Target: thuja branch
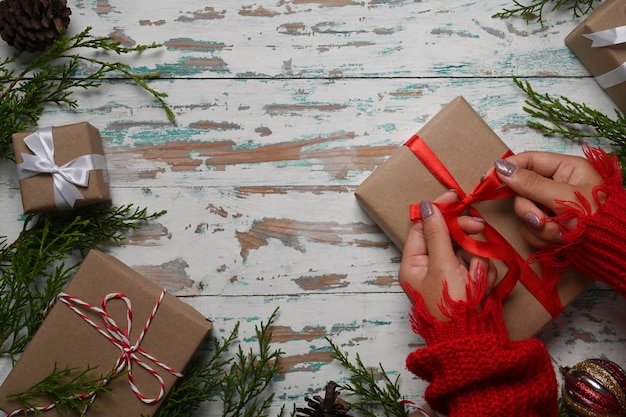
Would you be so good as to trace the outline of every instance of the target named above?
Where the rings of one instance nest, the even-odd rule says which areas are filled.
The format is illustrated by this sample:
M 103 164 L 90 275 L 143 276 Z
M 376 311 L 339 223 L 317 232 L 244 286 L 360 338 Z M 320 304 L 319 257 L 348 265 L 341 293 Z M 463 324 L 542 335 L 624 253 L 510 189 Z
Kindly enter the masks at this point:
M 71 37 L 66 35 L 59 38 L 50 48 L 34 58 L 20 70 L 13 69 L 18 63 L 18 56 L 6 58 L 0 62 L 0 159 L 11 159 L 10 148 L 11 137 L 13 133 L 27 130 L 36 124 L 46 105 L 50 103 L 76 108 L 78 104 L 72 94 L 78 89 L 98 88 L 105 78 L 116 73 L 128 78 L 152 95 L 161 104 L 170 120 L 176 117 L 165 101 L 166 94 L 155 90 L 145 81 L 159 77 L 158 73 L 143 75 L 133 73 L 130 66 L 117 62 L 110 62 L 81 54 L 80 51 L 87 49 L 120 55 L 139 52 L 160 47 L 156 44 L 125 47 L 111 37 L 95 37 L 90 33 L 92 28 L 88 27 L 84 31 Z
M 13 357 L 24 349 L 43 320 L 41 313 L 48 304 L 66 285 L 89 249 L 96 248 L 115 243 L 124 239 L 124 232 L 138 228 L 144 223 L 162 215 L 163 211 L 150 214 L 145 209 L 129 205 L 117 207 L 106 204 L 100 204 L 77 209 L 65 214 L 61 213 L 27 216 L 22 231 L 14 242 L 9 243 L 4 239 L 0 241 L 0 355 L 7 354 Z
M 559 135 L 571 140 L 597 139 L 611 144 L 619 158 L 625 174 L 626 174 L 626 116 L 615 109 L 614 118 L 583 103 L 576 102 L 566 97 L 554 97 L 548 94 L 541 94 L 536 92 L 528 81 L 524 81 L 514 78 L 516 85 L 524 91 L 528 96 L 523 110 L 533 117 L 544 121 L 529 120 L 528 124 L 540 130 L 547 136 Z
M 256 417 L 267 416 L 275 394 L 267 392 L 271 382 L 280 370 L 279 360 L 283 353 L 280 349 L 274 350 L 271 346 L 271 327 L 277 318 L 278 310 L 276 308 L 266 323 L 255 326 L 257 349 L 244 350 L 239 344 L 235 353 L 230 352 L 237 340 L 239 328 L 238 322 L 230 335 L 222 340 L 215 338 L 212 358 L 205 361 L 198 359 L 187 369 L 183 378 L 174 388 L 159 412 L 158 417 L 189 417 L 205 401 L 222 401 L 222 417 Z M 279 415 L 284 414 L 282 408 Z
M 8 395 L 7 398 L 15 398 L 24 410 L 32 410 L 25 413 L 32 413 L 37 414 L 37 407 L 42 406 L 41 401 L 48 401 L 68 416 L 71 410 L 81 416 L 86 416 L 85 411 L 92 402 L 92 398 L 101 393 L 111 394 L 111 390 L 107 384 L 110 380 L 124 374 L 91 376 L 91 372 L 96 368 L 89 366 L 80 372 L 75 368 L 66 367 L 59 369 L 55 363 L 53 371 L 36 384 L 26 390 Z
M 221 339 L 213 338 L 212 355 L 208 360 L 198 357 L 194 358 L 186 369 L 182 378 L 176 384 L 160 409 L 156 417 L 191 417 L 195 411 L 206 401 L 215 401 L 220 388 L 220 381 L 224 374 L 224 369 L 232 365 L 233 359 L 229 352 L 237 340 L 240 322 L 237 322 L 228 337 Z
M 357 353 L 354 364 L 330 338 L 326 338 L 334 351 L 332 357 L 337 360 L 352 373 L 347 384 L 340 385 L 341 391 L 357 398 L 355 401 L 350 401 L 350 406 L 364 416 L 377 417 L 381 415 L 378 411 L 382 411 L 386 417 L 408 417 L 409 413 L 401 402 L 402 398 L 399 389 L 399 376 L 392 380 L 379 362 L 379 371 L 364 365 L 359 355 Z
M 564 8 L 572 11 L 574 17 L 577 18 L 588 14 L 593 8 L 595 3 L 601 0 L 527 0 L 531 3 L 525 4 L 517 0 L 513 0 L 513 6 L 510 8 L 505 8 L 500 12 L 496 13 L 491 17 L 498 18 L 509 18 L 516 15 L 523 17 L 527 22 L 531 20 L 536 19 L 543 26 L 544 19 L 543 18 L 544 9 L 550 7 L 550 11 L 555 11 Z
M 279 370 L 278 360 L 284 353 L 280 350 L 271 350 L 271 335 L 270 327 L 277 317 L 278 310 L 275 310 L 266 324 L 262 323 L 254 328 L 258 342 L 258 352 L 256 356 L 251 348 L 246 352 L 239 346 L 234 361 L 221 385 L 221 389 L 223 396 L 224 407 L 223 416 L 262 416 L 264 411 L 268 409 L 274 396 L 274 392 L 264 396 L 260 395 L 269 385 Z

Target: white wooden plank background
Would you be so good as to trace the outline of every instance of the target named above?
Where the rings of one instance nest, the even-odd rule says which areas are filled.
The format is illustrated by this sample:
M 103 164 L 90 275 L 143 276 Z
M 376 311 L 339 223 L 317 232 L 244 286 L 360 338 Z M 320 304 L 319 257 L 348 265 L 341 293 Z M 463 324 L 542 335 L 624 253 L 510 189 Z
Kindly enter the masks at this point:
M 328 335 L 352 357 L 358 352 L 369 365 L 381 363 L 392 374 L 402 374 L 401 387 L 407 398 L 420 403 L 425 385 L 403 368 L 406 354 L 424 342 L 411 333 L 407 317 L 409 304 L 395 280 L 401 255 L 359 207 L 352 192 L 384 159 L 454 97 L 462 94 L 514 151 L 537 149 L 579 155 L 579 145 L 554 138 L 549 140 L 525 125 L 524 94 L 511 82 L 511 76 L 528 77 L 537 91 L 563 94 L 609 113 L 613 105 L 564 44 L 562 39 L 580 22 L 567 11 L 546 14 L 545 27 L 516 18 L 504 20 L 490 18 L 510 2 L 502 0 L 390 1 L 321 0 L 240 1 L 72 0 L 72 34 L 92 25 L 95 35 L 113 35 L 128 45 L 157 42 L 165 45 L 159 49 L 121 58 L 139 71 L 160 71 L 163 77 L 150 85 L 169 94 L 168 101 L 178 118 L 170 124 L 157 102 L 126 80 L 110 80 L 97 91 L 78 92 L 80 107 L 74 111 L 50 106 L 41 119 L 41 126 L 88 121 L 100 129 L 104 140 L 114 204 L 131 203 L 169 212 L 109 251 L 214 319 L 216 337 L 228 333 L 236 321 L 242 321 L 241 341 L 246 344 L 258 324 L 281 306 L 274 333 L 276 346 L 286 352 L 285 370 L 272 386 L 277 395 L 276 410 L 320 391 L 328 380 L 345 379 L 345 371 L 329 359 Z M 566 366 L 592 356 L 605 356 L 626 366 L 624 300 L 602 286 L 594 286 L 540 334 L 556 361 Z M 21 227 L 21 201 L 13 163 L 0 163 L 2 234 L 15 238 Z M 210 403 L 199 415 L 220 415 L 219 406 Z M 5 46 L 0 54 L 12 53 Z

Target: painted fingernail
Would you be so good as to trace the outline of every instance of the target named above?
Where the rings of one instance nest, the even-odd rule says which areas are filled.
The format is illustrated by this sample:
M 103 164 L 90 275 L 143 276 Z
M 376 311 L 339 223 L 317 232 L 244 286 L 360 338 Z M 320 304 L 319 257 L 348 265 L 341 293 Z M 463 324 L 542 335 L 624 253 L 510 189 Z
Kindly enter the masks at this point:
M 483 263 L 478 263 L 474 271 L 474 280 L 476 284 L 482 287 L 484 292 L 481 297 L 481 302 L 484 302 L 488 296 L 490 291 L 487 285 L 487 268 Z
M 486 280 L 487 270 L 485 266 L 481 263 L 478 263 L 474 271 L 474 279 L 479 282 L 485 280 Z
M 525 214 L 524 219 L 526 223 L 534 229 L 540 229 L 542 224 L 542 223 L 539 217 L 533 213 L 528 212 L 530 213 Z
M 500 159 L 499 159 L 495 161 L 495 168 L 498 172 L 507 177 L 509 177 L 513 175 L 517 168 L 514 164 L 506 160 Z
M 420 212 L 422 220 L 423 221 L 427 219 L 429 217 L 433 215 L 433 209 L 432 205 L 429 201 L 425 200 L 424 200 L 420 202 Z
M 485 180 L 489 175 L 492 171 L 492 168 L 489 168 L 487 171 L 482 174 L 479 180 L 481 182 Z

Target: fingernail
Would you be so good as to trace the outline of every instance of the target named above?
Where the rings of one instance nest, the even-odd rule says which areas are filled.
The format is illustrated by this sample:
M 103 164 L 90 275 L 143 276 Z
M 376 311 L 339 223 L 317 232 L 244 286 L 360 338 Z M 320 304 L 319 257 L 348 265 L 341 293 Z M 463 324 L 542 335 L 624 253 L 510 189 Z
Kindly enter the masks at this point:
M 528 212 L 530 213 L 525 214 L 524 218 L 525 222 L 533 228 L 536 229 L 540 229 L 542 224 L 542 223 L 539 217 L 533 213 Z
M 492 171 L 492 168 L 489 168 L 487 171 L 482 174 L 479 180 L 481 182 L 485 180 Z
M 483 218 L 479 217 L 470 217 L 471 220 L 475 222 L 482 223 L 483 223 L 484 225 L 485 221 Z
M 423 221 L 427 219 L 429 217 L 433 215 L 433 209 L 432 205 L 429 201 L 425 200 L 424 200 L 420 202 L 420 212 L 422 220 Z
M 479 281 L 486 280 L 486 276 L 487 270 L 485 266 L 481 263 L 478 263 L 474 271 L 474 277 L 475 281 Z
M 509 177 L 513 175 L 517 168 L 515 165 L 510 162 L 506 160 L 500 159 L 499 159 L 495 161 L 495 168 L 498 172 L 507 177 Z
M 480 283 L 480 285 L 484 285 L 484 292 L 481 297 L 481 303 L 484 302 L 489 294 L 489 289 L 487 286 L 487 267 L 481 263 L 478 263 L 474 271 L 474 280 L 476 283 Z

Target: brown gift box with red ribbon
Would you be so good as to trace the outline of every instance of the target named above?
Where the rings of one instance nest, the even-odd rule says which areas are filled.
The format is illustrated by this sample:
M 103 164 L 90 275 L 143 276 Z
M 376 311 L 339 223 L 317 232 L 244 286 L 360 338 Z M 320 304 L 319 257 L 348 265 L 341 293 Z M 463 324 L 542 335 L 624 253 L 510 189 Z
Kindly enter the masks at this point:
M 413 142 L 417 142 L 435 155 L 456 181 L 461 190 L 459 194 L 470 194 L 481 178 L 493 165 L 494 161 L 510 152 L 503 142 L 462 97 L 457 97 L 437 114 L 408 142 L 400 147 L 357 188 L 356 197 L 362 207 L 397 247 L 402 250 L 405 237 L 412 224 L 409 213 L 411 206 L 423 200 L 432 201 L 450 188 L 449 184 L 445 185 L 424 165 L 409 146 Z M 522 224 L 513 211 L 513 196 L 501 199 L 479 202 L 472 205 L 475 214 L 484 218 L 489 228 L 497 232 L 511 249 L 507 251 L 517 258 L 516 268 L 521 267 L 521 272 L 514 277 L 509 276 L 504 284 L 503 277 L 511 264 L 497 261 L 499 283 L 492 294 L 502 294 L 504 320 L 511 338 L 518 340 L 536 335 L 560 310 L 559 302 L 550 297 L 550 289 L 544 288 L 541 268 L 536 264 L 529 265 L 525 261 L 533 251 L 520 236 L 520 229 Z M 560 303 L 564 306 L 572 301 L 591 284 L 590 280 L 568 268 L 559 279 L 552 293 L 558 292 Z M 494 241 L 493 236 L 486 236 L 487 244 L 501 247 L 500 243 Z M 533 295 L 527 287 L 534 288 Z
M 621 27 L 626 26 L 626 3 L 622 0 L 608 0 L 601 4 L 580 24 L 565 38 L 565 43 L 578 58 L 610 97 L 622 111 L 626 113 L 626 42 L 615 39 L 617 30 Z M 592 39 L 603 31 L 611 31 L 599 37 L 609 38 L 609 42 L 598 42 Z
M 115 337 L 100 315 L 86 307 L 79 305 L 83 302 L 106 310 L 124 335 L 127 330 L 127 312 L 132 311 L 131 331 L 127 337 L 130 347 L 138 343 L 142 351 L 134 352 L 137 358 L 156 372 L 164 384 L 132 358 L 132 373 L 123 373 L 110 380 L 107 386 L 112 394 L 100 393 L 85 414 L 91 417 L 102 416 L 150 416 L 156 413 L 178 378 L 144 354 L 150 355 L 173 371 L 183 373 L 188 362 L 208 334 L 212 324 L 197 311 L 112 256 L 93 250 L 87 256 L 66 289 L 64 301 L 73 301 L 72 305 L 111 337 Z M 95 378 L 109 374 L 121 357 L 123 345 L 116 346 L 58 298 L 43 323 L 0 388 L 0 408 L 8 413 L 21 408 L 16 399 L 7 399 L 7 395 L 26 390 L 51 373 L 54 369 L 77 368 L 76 372 L 97 366 L 89 375 Z M 116 293 L 125 295 L 130 304 L 128 308 L 122 299 L 116 298 L 109 300 L 105 307 L 100 306 L 104 296 Z M 131 389 L 132 381 L 143 397 L 155 400 L 152 404 L 143 403 Z M 64 411 L 53 408 L 41 414 L 47 416 L 69 415 Z M 40 407 L 50 406 L 50 399 L 41 399 Z M 122 372 L 128 369 L 122 364 Z M 157 302 L 163 294 L 162 302 Z M 162 387 L 162 399 L 159 393 Z

